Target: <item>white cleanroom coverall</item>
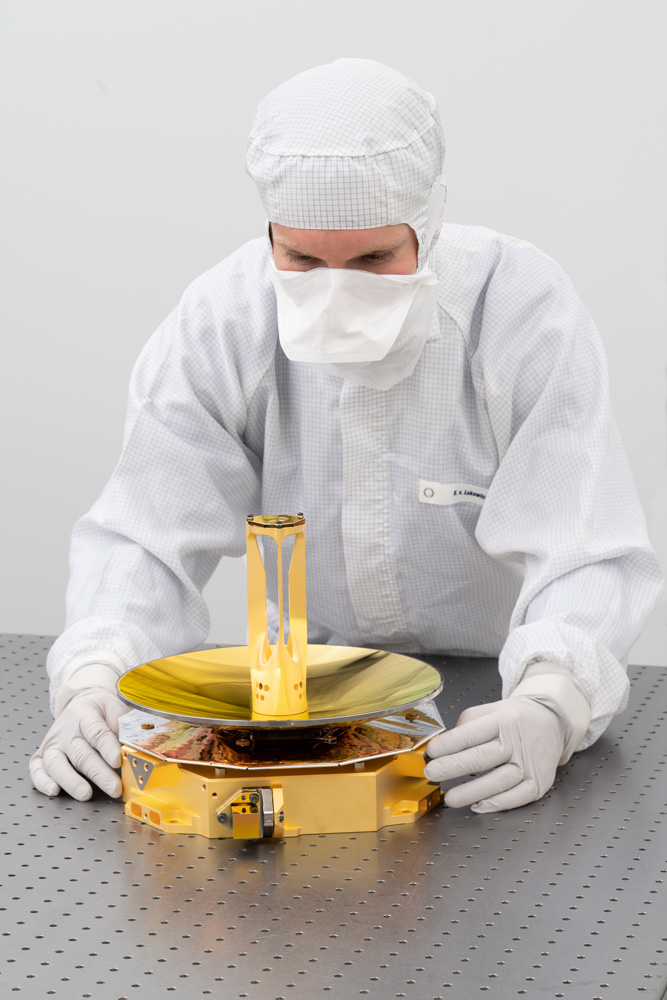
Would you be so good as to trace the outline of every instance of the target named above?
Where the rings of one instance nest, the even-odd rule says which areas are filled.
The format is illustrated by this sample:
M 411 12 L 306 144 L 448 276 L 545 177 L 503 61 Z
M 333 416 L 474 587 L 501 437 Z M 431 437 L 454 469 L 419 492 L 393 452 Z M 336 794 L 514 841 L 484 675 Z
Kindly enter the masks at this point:
M 505 694 L 513 690 L 533 658 L 567 665 L 593 704 L 587 746 L 625 704 L 628 686 L 623 661 L 660 593 L 661 576 L 610 411 L 604 353 L 592 321 L 559 266 L 529 244 L 480 228 L 446 225 L 428 262 L 441 284 L 429 339 L 413 374 L 386 392 L 349 384 L 310 365 L 287 361 L 278 339 L 269 239 L 254 240 L 195 281 L 146 346 L 133 372 L 123 454 L 101 498 L 73 530 L 67 628 L 50 652 L 48 666 L 56 691 L 60 670 L 76 656 L 108 650 L 129 666 L 203 643 L 210 621 L 201 591 L 222 555 L 240 556 L 245 550 L 245 516 L 256 511 L 305 511 L 307 521 L 309 641 L 362 645 L 405 651 L 499 656 Z
M 628 698 L 624 660 L 661 591 L 661 576 L 610 411 L 604 353 L 590 317 L 559 266 L 531 245 L 485 229 L 442 224 L 444 139 L 434 98 L 398 72 L 369 60 L 345 59 L 298 74 L 261 101 L 250 135 L 247 163 L 272 226 L 313 241 L 318 253 L 299 255 L 294 269 L 328 266 L 339 273 L 303 277 L 302 311 L 277 310 L 276 295 L 296 286 L 274 262 L 268 236 L 250 242 L 195 281 L 143 350 L 132 377 L 122 456 L 100 499 L 73 530 L 66 628 L 47 659 L 57 720 L 30 765 L 38 789 L 55 795 L 60 786 L 81 798 L 92 791 L 71 766 L 118 795 L 115 679 L 127 667 L 202 644 L 210 620 L 201 592 L 221 556 L 243 554 L 247 514 L 303 511 L 307 518 L 309 640 L 406 651 L 500 656 L 504 702 L 466 709 L 456 727 L 431 741 L 426 775 L 434 780 L 492 771 L 447 793 L 447 803 L 494 811 L 534 800 L 551 786 L 557 764 L 594 740 Z M 344 346 L 341 301 L 330 308 L 331 327 L 319 326 L 320 288 L 374 287 L 378 294 L 363 305 L 352 343 L 363 343 L 370 327 L 390 338 L 372 307 L 396 281 L 345 278 L 345 270 L 374 269 L 367 244 L 341 266 L 325 249 L 369 230 L 412 229 L 416 251 L 405 273 L 430 292 L 386 355 L 359 365 L 308 362 L 292 351 L 300 320 L 312 319 L 317 351 L 305 335 L 298 348 L 314 357 L 329 337 Z M 276 563 L 268 548 L 269 583 Z

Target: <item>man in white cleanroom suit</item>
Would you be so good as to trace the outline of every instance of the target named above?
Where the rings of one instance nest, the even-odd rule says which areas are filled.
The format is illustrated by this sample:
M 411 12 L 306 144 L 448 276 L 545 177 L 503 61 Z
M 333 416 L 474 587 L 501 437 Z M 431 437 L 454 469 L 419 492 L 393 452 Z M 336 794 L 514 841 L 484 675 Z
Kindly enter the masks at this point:
M 101 497 L 73 529 L 66 628 L 47 657 L 55 722 L 30 764 L 34 785 L 47 795 L 91 796 L 90 780 L 112 795 L 120 795 L 117 676 L 134 665 L 202 645 L 210 622 L 201 592 L 221 557 L 245 552 L 245 518 L 251 512 L 305 511 L 308 522 L 308 640 L 403 651 L 498 656 L 504 699 L 465 711 L 453 729 L 431 740 L 426 775 L 435 781 L 476 774 L 447 791 L 446 804 L 490 812 L 537 800 L 552 785 L 557 766 L 593 742 L 628 701 L 625 658 L 661 593 L 662 578 L 610 410 L 604 353 L 595 326 L 558 264 L 526 242 L 479 227 L 444 225 L 443 135 L 434 98 L 400 74 L 371 60 L 343 59 L 298 75 L 269 94 L 258 107 L 246 161 L 266 211 L 268 230 L 195 280 L 143 350 L 133 371 L 122 455 Z

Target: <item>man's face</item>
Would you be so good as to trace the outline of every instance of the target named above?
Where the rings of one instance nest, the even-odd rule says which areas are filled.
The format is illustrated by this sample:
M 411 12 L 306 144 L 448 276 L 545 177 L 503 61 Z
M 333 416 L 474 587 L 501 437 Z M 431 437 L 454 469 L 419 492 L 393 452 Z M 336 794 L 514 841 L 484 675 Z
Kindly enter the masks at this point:
M 362 230 L 320 230 L 291 228 L 272 223 L 270 229 L 274 260 L 277 270 L 294 271 L 305 271 L 323 267 L 361 270 L 382 274 L 414 274 L 417 266 L 418 243 L 414 230 L 406 224 L 402 224 Z

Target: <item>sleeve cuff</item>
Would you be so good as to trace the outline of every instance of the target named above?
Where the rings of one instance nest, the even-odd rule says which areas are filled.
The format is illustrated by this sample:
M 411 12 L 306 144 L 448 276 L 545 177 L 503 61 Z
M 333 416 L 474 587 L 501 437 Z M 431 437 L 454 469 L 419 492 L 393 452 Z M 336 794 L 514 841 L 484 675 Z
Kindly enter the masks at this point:
M 559 762 L 559 766 L 568 761 L 581 742 L 589 727 L 591 716 L 591 707 L 581 687 L 577 684 L 569 670 L 562 665 L 548 661 L 539 661 L 527 666 L 522 679 L 509 697 L 527 697 L 539 702 L 552 710 L 560 719 L 564 734 L 564 750 Z
M 66 665 L 61 674 L 61 682 L 55 694 L 54 717 L 58 716 L 74 697 L 91 690 L 105 690 L 115 695 L 117 691 L 116 686 L 119 677 L 124 673 L 126 668 L 122 661 L 115 654 L 100 650 L 98 655 L 89 652 L 76 657 Z

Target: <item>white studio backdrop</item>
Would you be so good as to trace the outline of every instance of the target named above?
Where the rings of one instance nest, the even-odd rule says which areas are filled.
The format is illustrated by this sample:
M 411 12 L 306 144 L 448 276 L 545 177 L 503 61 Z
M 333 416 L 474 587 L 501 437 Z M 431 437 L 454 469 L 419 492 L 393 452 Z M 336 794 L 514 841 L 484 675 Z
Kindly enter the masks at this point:
M 3 580 L 0 632 L 58 634 L 63 626 L 69 535 L 74 521 L 97 497 L 118 458 L 129 372 L 144 342 L 177 302 L 189 281 L 263 230 L 263 215 L 253 184 L 244 172 L 245 145 L 256 104 L 269 89 L 303 69 L 344 56 L 362 56 L 388 63 L 432 91 L 439 101 L 447 140 L 448 221 L 486 226 L 530 240 L 561 263 L 596 321 L 608 353 L 614 408 L 659 557 L 667 565 L 667 240 L 667 166 L 665 38 L 667 7 L 661 2 L 566 1 L 540 5 L 528 0 L 338 1 L 334 6 L 291 0 L 237 5 L 207 0 L 11 2 L 0 4 L 2 134 L 2 276 Z M 224 560 L 205 591 L 212 614 L 211 642 L 244 643 L 246 624 L 244 560 Z M 633 662 L 667 663 L 667 603 L 662 603 L 630 657 Z

